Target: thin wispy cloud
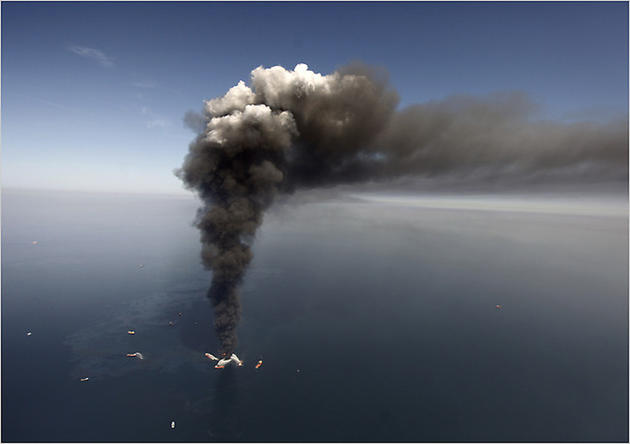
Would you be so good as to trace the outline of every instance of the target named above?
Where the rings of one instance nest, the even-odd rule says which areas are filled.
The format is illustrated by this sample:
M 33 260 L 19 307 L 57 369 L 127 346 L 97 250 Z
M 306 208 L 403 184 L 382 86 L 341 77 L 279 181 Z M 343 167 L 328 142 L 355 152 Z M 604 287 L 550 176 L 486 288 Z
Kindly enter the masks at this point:
M 132 83 L 133 86 L 138 88 L 151 89 L 155 88 L 159 85 L 155 82 L 150 80 L 146 80 L 142 81 L 137 81 Z
M 83 112 L 72 108 L 66 107 L 65 105 L 38 97 L 18 93 L 11 91 L 10 95 L 19 97 L 28 101 L 34 101 L 40 104 L 46 105 L 60 110 L 72 112 Z
M 170 124 L 167 120 L 157 118 L 159 119 L 154 119 L 147 122 L 146 123 L 147 128 L 157 128 L 155 127 L 163 128 L 169 126 Z
M 106 54 L 102 51 L 98 49 L 75 45 L 68 46 L 68 50 L 79 56 L 96 61 L 96 62 L 105 67 L 110 67 L 114 66 L 114 59 Z
M 141 109 L 141 114 L 146 116 L 150 119 L 145 122 L 146 127 L 150 129 L 155 128 L 164 128 L 170 126 L 171 122 L 167 119 L 164 118 L 158 114 L 153 112 L 149 107 L 143 106 Z

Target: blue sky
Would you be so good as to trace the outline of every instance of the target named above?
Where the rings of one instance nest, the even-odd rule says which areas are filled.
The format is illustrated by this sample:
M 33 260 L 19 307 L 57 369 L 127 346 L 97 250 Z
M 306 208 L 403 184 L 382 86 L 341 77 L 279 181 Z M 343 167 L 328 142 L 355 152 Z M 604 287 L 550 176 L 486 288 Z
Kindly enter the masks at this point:
M 600 119 L 622 115 L 628 111 L 628 3 L 345 3 L 51 3 L 2 2 L 2 185 L 8 187 L 185 193 L 171 170 L 180 166 L 193 133 L 181 123 L 185 111 L 201 109 L 203 99 L 219 96 L 241 79 L 248 80 L 252 68 L 279 64 L 291 68 L 302 61 L 314 70 L 325 74 L 354 59 L 385 67 L 401 97 L 401 106 L 461 93 L 478 94 L 507 90 L 524 90 L 543 106 L 542 117 L 567 120 Z

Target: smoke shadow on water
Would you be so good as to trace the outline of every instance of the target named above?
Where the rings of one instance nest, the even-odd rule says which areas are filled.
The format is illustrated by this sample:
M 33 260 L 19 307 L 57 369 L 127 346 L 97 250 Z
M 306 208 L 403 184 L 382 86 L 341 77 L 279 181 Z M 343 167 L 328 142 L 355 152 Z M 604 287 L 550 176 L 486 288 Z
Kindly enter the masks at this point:
M 216 355 L 221 346 L 212 322 L 214 312 L 211 302 L 207 297 L 203 297 L 201 292 L 200 297 L 189 306 L 182 310 L 182 314 L 173 327 L 179 330 L 179 340 L 185 348 L 199 353 L 200 359 L 208 369 L 203 371 L 210 379 L 203 392 L 190 398 L 188 411 L 197 419 L 193 420 L 199 427 L 196 432 L 186 436 L 190 442 L 230 442 L 243 441 L 243 431 L 241 414 L 242 404 L 242 396 L 240 396 L 240 387 L 244 381 L 237 373 L 242 369 L 233 368 L 230 364 L 222 370 L 214 369 L 215 362 L 203 357 L 203 353 L 210 352 Z
M 213 441 L 224 442 L 241 441 L 243 436 L 239 407 L 240 403 L 239 388 L 239 383 L 235 369 L 230 366 L 218 372 L 214 385 L 214 394 L 210 409 L 208 418 L 209 436 Z

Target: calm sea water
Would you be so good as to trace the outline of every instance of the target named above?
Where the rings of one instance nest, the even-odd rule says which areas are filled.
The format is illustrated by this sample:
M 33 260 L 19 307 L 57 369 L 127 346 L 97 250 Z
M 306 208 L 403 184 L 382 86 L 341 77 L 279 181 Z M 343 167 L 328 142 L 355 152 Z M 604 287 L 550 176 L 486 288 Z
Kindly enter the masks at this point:
M 184 197 L 4 191 L 2 195 L 2 441 L 628 441 L 628 234 L 627 201 L 603 207 L 586 203 L 568 205 L 560 199 L 536 204 L 475 199 L 441 200 L 349 199 L 278 207 L 268 214 L 254 245 L 255 257 L 242 289 L 243 312 L 237 352 L 246 366 L 216 371 L 202 353 L 216 351 L 210 306 L 204 296 L 211 276 L 199 264 L 198 232 L 191 225 L 197 203 Z M 135 350 L 143 353 L 145 360 L 124 357 Z M 257 359 L 264 359 L 262 369 L 253 368 Z

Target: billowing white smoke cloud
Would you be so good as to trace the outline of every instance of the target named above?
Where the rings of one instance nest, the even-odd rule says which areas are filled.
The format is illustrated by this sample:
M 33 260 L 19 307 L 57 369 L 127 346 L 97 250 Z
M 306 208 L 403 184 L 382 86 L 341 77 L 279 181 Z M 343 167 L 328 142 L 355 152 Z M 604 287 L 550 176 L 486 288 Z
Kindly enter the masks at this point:
M 249 87 L 247 87 L 243 81 L 239 81 L 237 85 L 233 87 L 222 97 L 209 100 L 205 102 L 205 111 L 212 116 L 221 116 L 238 110 L 240 111 L 244 110 L 245 106 L 255 102 L 255 95 Z
M 246 105 L 243 110 L 233 110 L 231 114 L 219 117 L 213 117 L 208 124 L 207 128 L 206 141 L 215 147 L 223 149 L 229 154 L 234 155 L 245 149 L 257 149 L 261 147 L 267 147 L 273 150 L 285 150 L 290 147 L 292 136 L 297 134 L 295 122 L 291 113 L 286 111 L 280 112 L 275 112 L 266 105 Z

